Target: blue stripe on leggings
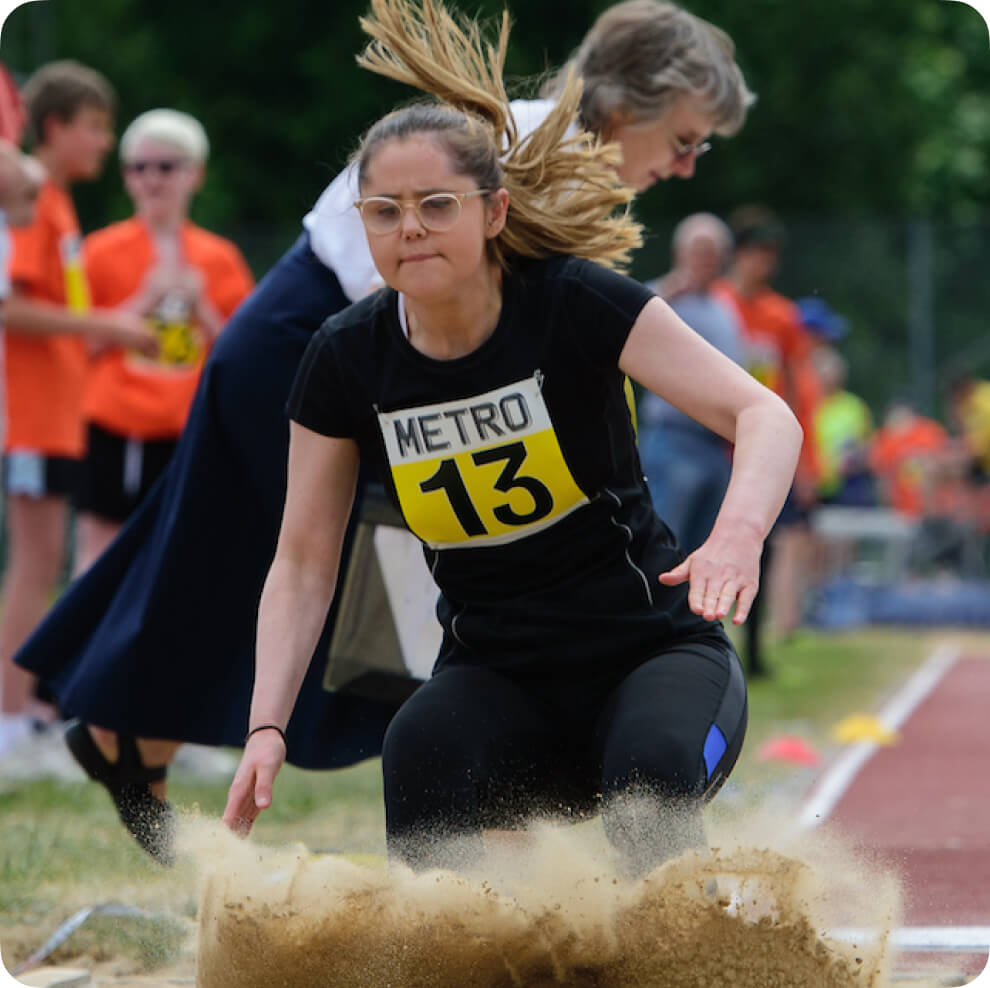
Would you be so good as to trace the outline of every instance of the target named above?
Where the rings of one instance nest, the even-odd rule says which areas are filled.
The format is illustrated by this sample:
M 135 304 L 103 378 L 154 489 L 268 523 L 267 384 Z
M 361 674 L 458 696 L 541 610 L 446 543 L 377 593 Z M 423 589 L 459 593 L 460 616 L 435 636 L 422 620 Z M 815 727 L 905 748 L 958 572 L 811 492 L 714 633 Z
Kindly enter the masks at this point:
M 704 747 L 704 758 L 709 780 L 727 748 L 727 742 L 722 732 L 716 725 L 712 725 L 707 735 Z

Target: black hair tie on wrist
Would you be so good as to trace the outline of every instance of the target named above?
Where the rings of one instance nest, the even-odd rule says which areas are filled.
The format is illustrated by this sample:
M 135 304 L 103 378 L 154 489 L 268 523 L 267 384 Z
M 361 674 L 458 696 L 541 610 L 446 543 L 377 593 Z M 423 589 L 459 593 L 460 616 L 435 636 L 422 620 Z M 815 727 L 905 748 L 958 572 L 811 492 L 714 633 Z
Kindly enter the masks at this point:
M 249 730 L 244 739 L 245 745 L 252 735 L 265 730 L 275 730 L 280 736 L 287 749 L 287 740 L 286 735 L 282 728 L 276 724 L 263 724 Z

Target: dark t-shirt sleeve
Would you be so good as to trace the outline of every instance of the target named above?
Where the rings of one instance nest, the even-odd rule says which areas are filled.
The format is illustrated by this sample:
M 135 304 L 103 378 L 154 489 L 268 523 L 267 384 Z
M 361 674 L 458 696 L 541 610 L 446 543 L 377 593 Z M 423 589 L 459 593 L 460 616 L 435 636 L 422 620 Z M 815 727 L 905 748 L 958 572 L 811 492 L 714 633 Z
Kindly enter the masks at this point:
M 289 417 L 299 424 L 319 434 L 341 438 L 354 438 L 357 433 L 348 403 L 344 377 L 335 351 L 332 326 L 327 322 L 311 339 L 304 353 L 286 406 Z
M 563 283 L 569 322 L 575 343 L 592 363 L 605 367 L 615 367 L 633 325 L 647 302 L 654 297 L 654 293 L 642 283 L 587 260 L 573 258 L 566 267 Z

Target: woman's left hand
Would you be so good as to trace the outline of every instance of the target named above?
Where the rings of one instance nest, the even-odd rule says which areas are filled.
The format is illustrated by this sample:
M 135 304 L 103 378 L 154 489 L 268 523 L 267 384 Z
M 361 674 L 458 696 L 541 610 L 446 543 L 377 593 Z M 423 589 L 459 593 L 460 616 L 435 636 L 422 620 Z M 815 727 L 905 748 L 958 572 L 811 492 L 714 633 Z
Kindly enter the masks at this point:
M 688 604 L 692 612 L 708 620 L 721 620 L 727 616 L 735 602 L 736 608 L 732 623 L 739 626 L 746 620 L 759 586 L 760 564 L 763 540 L 755 529 L 735 525 L 730 527 L 716 528 L 705 542 L 677 566 L 659 576 L 659 581 L 667 587 L 689 582 Z

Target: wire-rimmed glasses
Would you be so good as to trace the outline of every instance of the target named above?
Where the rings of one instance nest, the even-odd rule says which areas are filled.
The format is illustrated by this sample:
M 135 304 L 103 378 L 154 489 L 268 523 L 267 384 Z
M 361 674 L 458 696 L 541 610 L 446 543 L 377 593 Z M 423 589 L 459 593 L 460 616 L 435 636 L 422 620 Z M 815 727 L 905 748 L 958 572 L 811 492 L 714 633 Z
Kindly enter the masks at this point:
M 374 235 L 384 235 L 392 233 L 399 229 L 405 209 L 413 208 L 423 228 L 435 232 L 443 232 L 452 228 L 460 217 L 463 201 L 474 196 L 489 194 L 490 189 L 478 189 L 468 192 L 444 192 L 432 193 L 417 199 L 402 200 L 386 196 L 373 196 L 358 200 L 354 204 L 359 211 L 368 232 Z
M 683 142 L 673 134 L 670 138 L 675 157 L 679 159 L 685 159 L 691 156 L 698 158 L 710 151 L 712 147 L 711 143 L 706 140 L 693 144 L 688 144 Z

